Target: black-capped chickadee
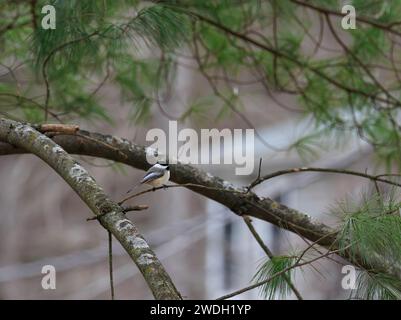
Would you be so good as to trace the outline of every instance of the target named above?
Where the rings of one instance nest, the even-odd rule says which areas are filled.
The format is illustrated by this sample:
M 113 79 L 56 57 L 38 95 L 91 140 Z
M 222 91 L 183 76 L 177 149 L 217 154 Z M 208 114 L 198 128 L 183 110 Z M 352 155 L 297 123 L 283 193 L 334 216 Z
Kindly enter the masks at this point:
M 151 186 L 154 188 L 160 187 L 165 185 L 168 181 L 170 177 L 170 173 L 169 166 L 168 164 L 161 164 L 157 163 L 151 167 L 145 174 L 141 181 L 134 187 L 128 191 L 126 192 L 128 193 L 132 191 L 133 189 L 142 184 L 146 184 Z

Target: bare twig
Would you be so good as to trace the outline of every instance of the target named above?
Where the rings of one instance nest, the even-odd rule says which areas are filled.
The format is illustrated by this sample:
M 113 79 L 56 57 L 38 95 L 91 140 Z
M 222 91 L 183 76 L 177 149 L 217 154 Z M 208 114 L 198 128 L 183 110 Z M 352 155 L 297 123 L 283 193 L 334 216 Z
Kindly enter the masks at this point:
M 222 191 L 226 192 L 228 190 L 227 189 L 212 187 L 207 186 L 199 184 L 189 183 L 184 183 L 186 184 L 166 185 L 162 186 L 148 189 L 137 193 L 127 197 L 119 201 L 118 204 L 121 205 L 125 202 L 131 199 L 142 195 L 150 192 L 154 192 L 161 189 L 166 190 L 171 188 L 184 187 L 189 187 L 196 188 L 213 190 L 218 191 Z M 242 193 L 242 191 L 237 191 L 233 190 L 232 192 Z
M 382 175 L 377 176 L 373 175 L 369 175 L 369 174 L 351 170 L 330 168 L 305 167 L 301 167 L 297 168 L 294 168 L 282 170 L 277 171 L 267 175 L 261 177 L 250 184 L 247 188 L 252 189 L 257 185 L 263 182 L 272 178 L 287 174 L 305 172 L 316 172 L 333 173 L 349 175 L 357 176 L 371 180 L 388 184 L 399 187 L 401 187 L 401 183 L 399 183 L 386 179 L 381 178 Z
M 76 134 L 79 129 L 79 125 L 61 124 L 42 124 L 36 129 L 41 132 L 43 133 L 48 132 L 53 132 L 57 134 Z
M 122 207 L 122 211 L 125 213 L 133 211 L 142 211 L 147 209 L 150 207 L 147 205 L 136 205 L 132 206 Z M 96 215 L 92 217 L 86 219 L 86 221 L 91 221 L 98 220 L 103 215 Z
M 136 206 L 131 206 L 123 207 L 123 212 L 125 213 L 133 211 L 142 211 L 147 209 L 150 207 L 147 205 L 134 205 Z

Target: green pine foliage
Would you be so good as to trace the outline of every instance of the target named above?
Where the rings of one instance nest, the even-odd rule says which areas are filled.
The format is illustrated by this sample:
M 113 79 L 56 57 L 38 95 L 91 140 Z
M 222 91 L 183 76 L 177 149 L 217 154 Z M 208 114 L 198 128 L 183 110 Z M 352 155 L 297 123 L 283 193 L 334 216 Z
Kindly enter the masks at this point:
M 265 281 L 271 278 L 271 280 L 260 286 L 260 293 L 262 297 L 266 299 L 281 298 L 285 298 L 291 291 L 288 280 L 291 280 L 294 273 L 295 269 L 290 269 L 286 271 L 289 267 L 293 266 L 296 261 L 297 257 L 295 256 L 276 256 L 272 259 L 268 259 L 261 264 L 258 269 L 252 280 L 255 283 Z
M 342 221 L 338 235 L 338 243 L 339 247 L 346 251 L 349 256 L 353 258 L 360 258 L 368 265 L 378 260 L 383 261 L 388 265 L 393 266 L 397 266 L 401 260 L 401 220 L 400 211 L 401 203 L 397 199 L 395 190 L 384 195 L 374 194 L 365 194 L 359 203 L 355 203 L 355 200 L 348 199 L 339 204 L 333 211 L 341 216 Z M 357 288 L 351 294 L 351 298 L 368 299 L 401 299 L 401 282 L 399 278 L 389 274 L 384 274 L 379 270 L 372 269 L 370 270 L 360 270 L 356 282 Z
M 356 288 L 355 293 L 350 296 L 351 299 L 377 300 L 401 300 L 401 281 L 397 278 L 393 276 L 387 274 L 367 272 L 368 271 L 363 271 L 358 274 L 356 281 Z
M 350 199 L 342 202 L 336 210 L 341 211 L 343 221 L 341 227 L 338 237 L 339 246 L 344 249 L 350 245 L 348 249 L 349 254 L 354 257 L 359 256 L 368 264 L 379 257 L 391 264 L 397 264 L 401 259 L 401 220 L 400 211 L 401 203 L 397 201 L 392 192 L 387 195 L 380 195 L 376 194 L 370 195 L 364 195 L 360 203 L 356 204 Z

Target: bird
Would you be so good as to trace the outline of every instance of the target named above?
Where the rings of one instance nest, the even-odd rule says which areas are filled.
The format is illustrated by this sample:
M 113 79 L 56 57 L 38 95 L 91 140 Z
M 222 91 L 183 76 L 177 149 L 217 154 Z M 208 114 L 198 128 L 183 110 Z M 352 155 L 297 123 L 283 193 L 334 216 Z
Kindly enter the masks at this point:
M 137 185 L 130 189 L 127 193 L 131 192 L 133 189 L 142 184 L 146 184 L 152 186 L 153 188 L 154 189 L 163 186 L 163 188 L 168 181 L 169 181 L 170 175 L 170 169 L 168 164 L 165 164 L 157 163 L 150 168 L 149 168 L 142 179 Z

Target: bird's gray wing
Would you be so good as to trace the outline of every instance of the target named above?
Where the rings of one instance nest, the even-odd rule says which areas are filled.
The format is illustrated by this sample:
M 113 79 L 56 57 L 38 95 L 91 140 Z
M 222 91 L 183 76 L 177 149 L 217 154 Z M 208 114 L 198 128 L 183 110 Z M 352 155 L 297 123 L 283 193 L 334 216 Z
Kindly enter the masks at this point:
M 163 176 L 164 175 L 164 171 L 160 170 L 156 168 L 152 168 L 148 170 L 148 171 L 143 178 L 140 183 L 142 184 L 152 180 L 157 179 Z
M 164 173 L 163 171 L 157 168 L 153 167 L 151 167 L 145 174 L 143 178 L 139 183 L 129 190 L 128 189 L 127 194 L 140 185 L 149 181 L 155 179 L 162 177 Z

